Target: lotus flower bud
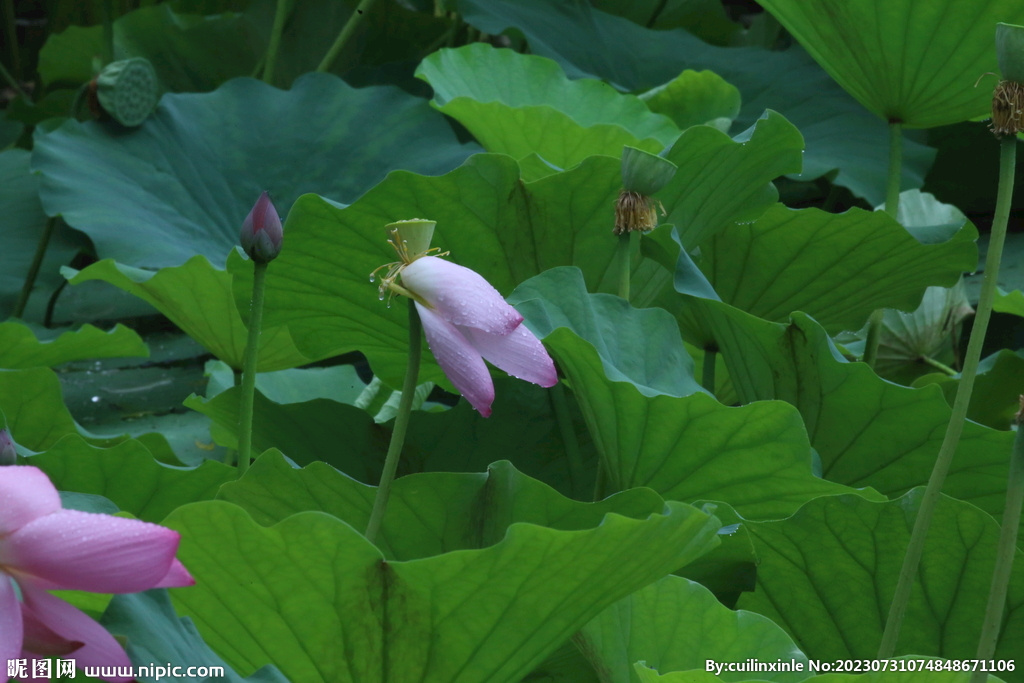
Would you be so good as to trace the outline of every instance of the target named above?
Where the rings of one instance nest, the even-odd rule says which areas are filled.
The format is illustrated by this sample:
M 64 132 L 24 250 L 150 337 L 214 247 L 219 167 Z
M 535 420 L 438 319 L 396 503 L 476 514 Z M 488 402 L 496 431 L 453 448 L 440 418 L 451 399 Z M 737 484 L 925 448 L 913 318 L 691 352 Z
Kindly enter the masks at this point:
M 0 466 L 13 465 L 15 464 L 17 456 L 15 445 L 7 429 L 0 429 Z
M 998 62 L 1002 77 L 994 92 L 992 110 L 992 129 L 997 137 L 1011 136 L 1024 131 L 1024 27 L 999 22 L 996 32 L 996 42 Z
M 268 263 L 279 255 L 281 249 L 283 237 L 283 229 L 280 219 L 268 193 L 264 191 L 260 196 L 253 208 L 245 219 L 240 234 L 240 243 L 244 250 L 251 259 L 258 263 Z
M 141 125 L 156 106 L 158 101 L 159 89 L 156 73 L 148 60 L 140 57 L 110 63 L 99 74 L 95 80 L 95 95 L 101 109 L 124 126 L 132 127 Z

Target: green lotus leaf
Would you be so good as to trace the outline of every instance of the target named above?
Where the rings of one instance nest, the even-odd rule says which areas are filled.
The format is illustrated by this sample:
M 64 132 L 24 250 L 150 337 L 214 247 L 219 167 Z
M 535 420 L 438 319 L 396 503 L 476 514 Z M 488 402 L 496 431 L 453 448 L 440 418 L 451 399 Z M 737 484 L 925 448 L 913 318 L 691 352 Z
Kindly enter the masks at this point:
M 313 190 L 342 202 L 352 201 L 396 167 L 427 173 L 445 172 L 459 164 L 478 147 L 459 144 L 449 125 L 423 101 L 390 86 L 353 89 L 334 76 L 315 73 L 299 78 L 289 91 L 281 91 L 253 79 L 234 79 L 209 94 L 167 94 L 145 124 L 129 133 L 102 123 L 69 121 L 48 135 L 37 132 L 32 168 L 41 174 L 40 193 L 45 209 L 91 236 L 99 256 L 137 267 L 177 266 L 199 253 L 218 266 L 237 243 L 241 224 L 262 191 L 270 191 L 280 215 L 286 215 L 297 196 Z
M 690 376 L 683 375 L 693 364 L 672 367 L 671 358 L 681 355 L 689 362 L 670 315 L 657 309 L 632 310 L 626 302 L 610 295 L 586 293 L 578 270 L 569 268 L 552 269 L 520 286 L 511 298 L 535 333 L 542 337 L 570 381 L 607 473 L 610 490 L 624 490 L 639 486 L 649 487 L 668 498 L 690 502 L 703 499 L 727 502 L 746 518 L 777 518 L 787 516 L 812 497 L 846 491 L 812 474 L 810 445 L 798 410 L 781 402 L 760 402 L 739 408 L 727 408 L 702 392 Z M 644 374 L 639 368 L 624 372 L 619 367 L 640 366 L 648 375 L 658 377 L 674 391 L 657 390 L 655 382 L 633 379 Z M 685 377 L 686 383 L 672 381 L 674 375 Z
M 778 204 L 754 222 L 729 226 L 701 244 L 701 269 L 723 301 L 759 317 L 780 322 L 797 310 L 807 313 L 832 333 L 859 329 L 874 309 L 887 308 L 911 311 L 920 305 L 927 286 L 953 287 L 963 273 L 977 265 L 976 231 L 972 224 L 962 224 L 952 237 L 938 244 L 923 244 L 884 212 L 870 212 L 855 208 L 837 216 L 814 208 L 794 210 Z
M 236 306 L 232 290 L 232 277 L 228 272 L 212 265 L 205 256 L 197 255 L 178 267 L 167 267 L 155 272 L 124 265 L 107 258 L 80 271 L 64 270 L 72 285 L 92 280 L 104 281 L 148 302 L 219 359 L 236 369 L 242 369 L 247 338 L 247 326 Z M 287 327 L 263 325 L 257 370 L 267 372 L 300 366 L 320 359 L 304 356 L 295 346 Z
M 1020 290 L 1013 290 L 1007 293 L 998 290 L 993 305 L 993 312 L 1007 313 L 1019 316 L 1024 318 L 1024 293 Z
M 710 549 L 716 542 L 717 520 L 685 504 L 668 502 L 660 512 L 643 511 L 641 519 L 614 513 L 570 522 L 570 531 L 518 520 L 514 513 L 495 523 L 481 540 L 495 544 L 406 561 L 390 559 L 350 525 L 322 512 L 299 512 L 270 527 L 261 527 L 238 506 L 216 500 L 178 508 L 164 523 L 183 534 L 178 556 L 197 579 L 197 586 L 171 591 L 178 610 L 193 619 L 209 645 L 243 676 L 271 661 L 291 680 L 371 683 L 401 677 L 448 683 L 516 683 L 600 610 Z M 428 486 L 413 513 L 423 521 L 456 521 L 463 502 L 436 496 L 436 488 Z M 540 493 L 541 507 L 572 505 L 547 488 Z M 446 475 L 455 484 L 487 475 Z M 382 544 L 392 537 L 385 519 Z M 430 656 L 436 646 L 445 656 Z
M 220 485 L 237 478 L 236 469 L 210 460 L 193 469 L 171 467 L 157 462 L 147 448 L 137 440 L 128 440 L 108 448 L 95 448 L 78 435 L 70 434 L 63 437 L 45 452 L 26 459 L 24 463 L 41 468 L 59 490 L 105 497 L 123 510 L 142 520 L 158 523 L 176 508 L 188 503 L 214 498 Z
M 766 322 L 720 302 L 690 297 L 686 303 L 697 311 L 724 357 L 740 401 L 783 400 L 799 408 L 812 444 L 820 456 L 824 478 L 856 488 L 871 486 L 891 498 L 926 483 L 952 412 L 938 387 L 906 388 L 881 379 L 863 363 L 849 363 L 839 353 L 824 329 L 803 313 L 795 313 L 788 324 Z M 943 489 L 948 494 L 972 503 L 998 518 L 1003 511 L 1012 434 L 967 422 Z
M 987 88 L 974 88 L 979 75 L 996 71 L 995 30 L 996 22 L 1024 23 L 1024 8 L 1012 0 L 978 0 L 967 7 L 953 0 L 929 1 L 925 6 L 914 0 L 900 0 L 886 4 L 883 11 L 871 0 L 824 0 L 810 4 L 796 0 L 765 0 L 764 6 L 786 27 L 843 88 L 884 121 L 898 122 L 909 127 L 926 128 L 962 122 L 991 112 L 991 96 Z
M 345 209 L 317 196 L 301 197 L 285 222 L 286 246 L 267 274 L 265 326 L 287 326 L 299 350 L 308 357 L 322 358 L 358 349 L 368 357 L 375 373 L 389 386 L 399 387 L 404 375 L 407 344 L 407 317 L 401 304 L 388 309 L 367 277 L 374 269 L 395 259 L 382 226 L 403 218 L 424 217 L 437 221 L 434 245 L 451 252 L 449 259 L 482 273 L 501 293 L 509 293 L 520 283 L 546 269 L 563 265 L 581 266 L 589 291 L 616 291 L 616 278 L 612 268 L 616 242 L 612 234 L 614 203 L 621 186 L 620 160 L 603 156 L 590 157 L 574 169 L 527 183 L 521 182 L 518 165 L 508 156 L 480 154 L 445 176 L 432 178 L 397 171 Z M 667 157 L 680 169 L 658 196 L 668 212 L 668 219 L 695 236 L 711 234 L 734 220 L 754 218 L 778 198 L 770 181 L 799 162 L 799 134 L 780 116 L 771 113 L 757 123 L 745 141 L 735 141 L 715 129 L 698 126 L 685 131 Z M 235 277 L 235 293 L 241 307 L 247 305 L 253 269 L 237 255 L 230 258 L 228 268 Z M 419 379 L 449 386 L 433 359 L 426 356 Z M 659 279 L 651 290 L 660 292 L 668 278 L 655 267 Z
M 887 126 L 849 95 L 799 47 L 783 51 L 710 46 L 684 30 L 651 30 L 573 0 L 460 0 L 460 11 L 468 23 L 492 36 L 514 27 L 526 36 L 532 53 L 556 60 L 570 78 L 602 78 L 627 91 L 642 91 L 670 82 L 685 69 L 711 70 L 739 89 L 744 103 L 735 124 L 739 130 L 752 125 L 767 107 L 781 113 L 804 134 L 806 145 L 802 175 L 790 175 L 798 180 L 810 180 L 839 169 L 833 181 L 875 205 L 884 201 L 888 159 Z M 921 187 L 935 151 L 905 137 L 903 148 L 903 188 Z M 992 33 L 985 47 L 991 51 Z M 972 83 L 984 69 L 972 76 Z
M 536 153 L 559 168 L 571 168 L 588 156 L 599 154 L 619 157 L 625 144 L 656 153 L 670 145 L 679 137 L 680 131 L 669 118 L 654 113 L 634 96 L 619 93 L 598 80 L 569 80 L 555 61 L 546 58 L 493 47 L 485 43 L 474 43 L 458 49 L 442 49 L 423 59 L 416 76 L 430 83 L 434 91 L 433 106 L 462 123 L 489 152 L 508 154 L 517 159 Z
M 0 318 L 5 318 L 12 312 L 20 294 L 47 220 L 38 196 L 38 177 L 29 172 L 31 153 L 21 149 L 10 149 L 0 153 L 0 208 L 3 212 L 3 220 L 0 224 L 0 243 L 4 244 L 0 252 Z M 28 312 L 25 317 L 43 318 L 36 314 L 36 302 L 41 312 L 46 299 L 62 281 L 59 272 L 61 266 L 71 261 L 81 247 L 73 232 L 58 222 L 39 272 Z
M 875 658 L 904 555 L 923 492 L 919 487 L 898 499 L 880 504 L 854 496 L 823 497 L 808 503 L 789 520 L 749 524 L 760 559 L 757 591 L 741 595 L 738 606 L 767 616 L 793 636 L 798 646 L 811 658 L 825 660 Z M 943 496 L 937 506 L 895 651 L 957 659 L 973 659 L 986 607 L 1000 527 L 989 515 L 968 503 Z M 1024 569 L 1018 549 L 995 659 L 1011 659 L 1024 641 Z M 1024 674 L 1019 670 L 1002 674 L 1006 681 L 1022 681 Z
M 583 627 L 573 640 L 609 683 L 637 683 L 639 679 L 633 665 L 638 659 L 661 672 L 704 669 L 708 660 L 719 662 L 742 662 L 751 658 L 767 662 L 801 662 L 804 671 L 772 672 L 757 675 L 762 680 L 794 683 L 808 678 L 807 658 L 780 627 L 760 615 L 745 611 L 733 611 L 724 606 L 704 587 L 686 579 L 670 575 L 617 602 Z M 726 681 L 741 681 L 750 677 L 747 673 L 725 672 L 720 679 Z
M 1024 391 L 1024 358 L 1021 353 L 1004 349 L 980 362 L 967 414 L 968 419 L 997 430 L 1010 430 L 1014 416 L 1020 409 L 1019 397 Z M 941 373 L 923 376 L 914 383 L 915 387 L 936 384 L 942 389 L 949 404 L 953 404 L 960 380 Z
M 278 669 L 272 665 L 262 668 L 246 679 L 241 677 L 218 656 L 203 640 L 192 621 L 186 617 L 178 618 L 166 590 L 156 589 L 140 593 L 115 595 L 102 616 L 101 623 L 113 635 L 123 637 L 127 642 L 126 651 L 135 667 L 168 666 L 181 666 L 186 669 L 191 666 L 223 667 L 223 674 L 191 679 L 199 683 L 215 683 L 222 680 L 231 683 L 289 683 Z
M 35 329 L 22 323 L 13 321 L 0 323 L 0 368 L 19 369 L 42 366 L 51 367 L 72 361 L 99 358 L 136 357 L 147 357 L 150 351 L 136 332 L 120 324 L 105 333 L 92 325 L 85 325 L 78 330 L 68 331 L 55 336 L 52 331 L 39 328 Z
M 726 132 L 732 121 L 738 117 L 741 105 L 741 95 L 738 89 L 712 71 L 701 71 L 685 70 L 680 75 L 668 82 L 642 93 L 639 97 L 651 111 L 668 116 L 682 130 L 695 125 L 709 124 L 716 127 L 723 126 Z

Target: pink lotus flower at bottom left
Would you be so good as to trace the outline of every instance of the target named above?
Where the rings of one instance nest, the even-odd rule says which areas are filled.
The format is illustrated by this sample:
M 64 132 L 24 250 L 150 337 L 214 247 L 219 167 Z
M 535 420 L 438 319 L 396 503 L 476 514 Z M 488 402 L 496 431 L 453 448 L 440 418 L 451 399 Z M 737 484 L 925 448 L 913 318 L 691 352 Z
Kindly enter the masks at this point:
M 34 466 L 0 466 L 0 667 L 6 667 L 9 660 L 55 657 L 76 660 L 77 666 L 126 667 L 131 665 L 124 650 L 102 626 L 78 609 L 47 592 L 62 589 L 106 593 L 134 593 L 154 588 L 190 586 L 195 582 L 175 556 L 181 536 L 173 530 L 137 520 L 62 509 L 59 494 L 46 475 Z M 127 681 L 131 678 L 108 678 L 112 681 Z

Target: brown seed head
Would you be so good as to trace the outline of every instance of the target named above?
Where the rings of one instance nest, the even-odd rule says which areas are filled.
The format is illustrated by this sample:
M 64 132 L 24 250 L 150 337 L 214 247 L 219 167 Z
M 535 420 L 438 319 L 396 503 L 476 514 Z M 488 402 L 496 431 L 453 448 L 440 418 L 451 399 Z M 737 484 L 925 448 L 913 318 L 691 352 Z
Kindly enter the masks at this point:
M 658 222 L 657 217 L 659 207 L 662 215 L 665 215 L 665 210 L 661 202 L 653 198 L 642 195 L 637 192 L 629 191 L 622 189 L 616 203 L 614 234 L 619 235 L 630 232 L 637 231 L 647 232 L 654 229 Z
M 1001 80 L 997 85 L 993 94 L 992 117 L 991 129 L 998 139 L 1024 131 L 1024 84 L 1007 80 Z

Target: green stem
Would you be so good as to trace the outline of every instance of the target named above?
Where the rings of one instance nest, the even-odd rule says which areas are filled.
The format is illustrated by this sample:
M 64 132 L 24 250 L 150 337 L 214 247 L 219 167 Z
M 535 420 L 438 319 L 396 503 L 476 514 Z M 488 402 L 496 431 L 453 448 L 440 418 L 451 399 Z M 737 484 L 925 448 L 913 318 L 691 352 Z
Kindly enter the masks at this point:
M 1011 136 L 1001 140 L 999 182 L 995 214 L 993 220 L 980 298 L 948 427 L 919 508 L 890 609 L 878 654 L 878 658 L 887 658 L 893 655 L 923 550 L 928 530 L 944 481 L 957 447 L 968 409 L 986 332 L 992 310 L 1013 190 L 1016 155 L 1016 136 Z
M 607 480 L 606 469 L 602 459 L 599 455 L 598 459 L 593 498 L 594 503 L 603 500 L 605 496 L 607 488 Z
M 618 243 L 615 258 L 617 266 L 618 276 L 618 295 L 622 298 L 628 301 L 630 296 L 631 258 L 631 232 L 624 232 L 618 236 Z
M 1002 624 L 1002 619 L 1011 572 L 1017 547 L 1017 539 L 1022 508 L 1024 504 L 1024 428 L 1019 412 L 1016 421 L 1018 426 L 1012 450 L 1008 477 L 1006 502 L 985 618 L 977 652 L 977 659 L 990 659 L 994 657 Z M 970 683 L 984 683 L 988 676 L 986 671 L 974 671 Z
M 325 72 L 329 70 L 334 61 L 347 43 L 375 1 L 376 0 L 361 0 L 355 11 L 349 18 L 329 50 L 317 68 L 317 72 Z
M 705 349 L 702 365 L 702 387 L 715 396 L 715 370 L 717 351 Z
M 550 394 L 554 411 L 569 462 L 574 497 L 578 494 L 584 474 L 583 460 L 574 429 L 567 399 L 563 385 L 560 381 L 551 388 Z
M 887 188 L 885 204 L 885 212 L 895 219 L 898 211 L 902 169 L 902 125 L 898 122 L 889 122 L 889 162 L 887 174 Z M 868 330 L 863 360 L 869 367 L 875 367 L 884 313 L 881 309 L 873 312 L 869 318 L 868 325 Z
M 256 262 L 254 266 L 253 290 L 248 328 L 248 336 L 243 366 L 240 407 L 238 462 L 238 474 L 240 479 L 247 470 L 251 460 L 253 413 L 255 386 L 264 301 L 265 279 L 268 264 Z
M 3 7 L 5 30 L 5 36 L 7 43 L 10 47 L 10 54 L 12 69 L 17 76 L 21 76 L 21 67 L 19 49 L 19 42 L 17 37 L 16 16 L 14 9 L 14 0 L 4 0 L 4 9 Z M 14 88 L 20 95 L 25 96 L 15 84 Z M 16 83 L 15 78 L 8 79 Z
M 268 84 L 272 84 L 277 54 L 279 49 L 283 31 L 288 15 L 288 0 L 278 0 L 269 43 L 265 59 L 265 64 L 263 74 L 263 81 Z
M 887 189 L 885 205 L 885 212 L 895 219 L 897 215 L 901 183 L 902 165 L 902 125 L 897 122 L 889 122 L 889 162 L 887 174 Z
M 111 63 L 114 59 L 114 11 L 113 0 L 103 0 L 103 57 L 104 65 Z
M 53 216 L 47 220 L 28 271 L 18 300 L 14 308 L 13 318 L 22 318 L 33 289 L 55 227 L 57 217 Z
M 954 369 L 929 356 L 924 355 L 920 357 L 922 361 L 936 369 L 950 376 L 954 376 L 958 373 Z
M 409 300 L 409 352 L 407 368 L 398 409 L 384 466 L 365 536 L 373 544 L 383 520 L 395 475 L 403 447 L 412 409 L 412 405 L 415 394 L 420 363 L 422 340 L 422 325 L 414 301 Z
M 31 106 L 34 104 L 28 95 L 20 86 L 16 78 L 8 71 L 0 61 L 0 74 L 10 87 L 24 100 Z

